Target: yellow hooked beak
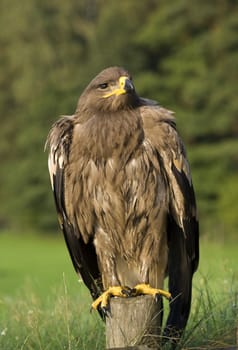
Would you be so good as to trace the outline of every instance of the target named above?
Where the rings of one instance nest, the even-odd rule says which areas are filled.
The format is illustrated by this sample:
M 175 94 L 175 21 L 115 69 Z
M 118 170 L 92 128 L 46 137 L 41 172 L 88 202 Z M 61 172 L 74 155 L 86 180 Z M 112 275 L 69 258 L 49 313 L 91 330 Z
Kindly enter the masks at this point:
M 121 76 L 119 79 L 118 84 L 112 91 L 108 93 L 103 96 L 105 98 L 109 97 L 113 95 L 119 96 L 119 95 L 134 91 L 134 86 L 131 80 L 126 76 Z

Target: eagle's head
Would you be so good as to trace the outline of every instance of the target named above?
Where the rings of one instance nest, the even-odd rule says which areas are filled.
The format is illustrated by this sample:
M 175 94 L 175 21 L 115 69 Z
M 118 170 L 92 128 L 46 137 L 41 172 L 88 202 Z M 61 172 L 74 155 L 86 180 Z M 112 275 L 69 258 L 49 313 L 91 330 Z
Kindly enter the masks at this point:
M 104 70 L 95 77 L 86 88 L 79 99 L 78 104 L 77 111 L 83 110 L 91 113 L 95 111 L 100 112 L 114 112 L 122 110 L 136 107 L 139 103 L 139 98 L 136 93 L 134 85 L 131 77 L 127 71 L 123 68 L 119 67 L 111 67 Z

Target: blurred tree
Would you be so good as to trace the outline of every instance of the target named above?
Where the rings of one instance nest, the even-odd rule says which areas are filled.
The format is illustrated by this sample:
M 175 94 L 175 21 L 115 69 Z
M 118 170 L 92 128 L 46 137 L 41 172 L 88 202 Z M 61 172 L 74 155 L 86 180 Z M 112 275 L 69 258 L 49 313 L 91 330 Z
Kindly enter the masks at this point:
M 0 212 L 0 226 L 11 226 L 15 228 L 53 230 L 56 224 L 47 171 L 47 156 L 43 152 L 44 141 L 51 124 L 61 114 L 70 114 L 74 112 L 78 97 L 85 86 L 98 71 L 107 66 L 114 65 L 124 65 L 133 75 L 139 94 L 158 100 L 162 105 L 176 111 L 178 127 L 186 143 L 189 152 L 203 230 L 216 232 L 223 231 L 236 232 L 238 205 L 235 200 L 237 194 L 238 104 L 237 95 L 238 27 L 238 3 L 233 0 L 217 0 L 216 2 L 179 0 L 172 3 L 165 0 L 127 1 L 86 0 L 65 2 L 61 0 L 46 1 L 26 0 L 19 2 L 2 0 L 0 4 L 0 42 L 1 48 L 0 65 L 1 69 L 0 84 L 1 89 L 0 104 L 1 111 L 0 154 L 2 162 L 0 194 L 2 201 Z
M 88 16 L 84 9 L 84 3 L 75 1 L 68 3 L 62 1 L 59 7 L 56 1 L 51 2 L 30 0 L 25 0 L 21 3 L 2 1 L 0 7 L 0 21 L 3 29 L 0 34 L 1 54 L 0 64 L 4 73 L 0 79 L 0 85 L 3 92 L 0 99 L 2 113 L 1 148 L 1 156 L 4 161 L 3 171 L 1 173 L 1 192 L 2 204 L 0 211 L 0 224 L 21 229 L 49 229 L 56 226 L 55 218 L 48 213 L 54 213 L 49 187 L 46 163 L 47 156 L 43 152 L 45 139 L 50 126 L 60 113 L 73 113 L 78 95 L 77 89 L 84 87 L 87 74 L 83 63 L 87 58 L 87 45 L 90 28 Z

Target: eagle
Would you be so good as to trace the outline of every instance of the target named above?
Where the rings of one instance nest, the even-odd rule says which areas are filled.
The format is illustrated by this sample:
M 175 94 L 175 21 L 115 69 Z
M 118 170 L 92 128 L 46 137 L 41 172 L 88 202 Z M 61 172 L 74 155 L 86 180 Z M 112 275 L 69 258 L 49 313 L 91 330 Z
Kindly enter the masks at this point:
M 183 143 L 177 131 L 173 112 L 162 107 L 156 102 L 139 96 L 128 71 L 120 67 L 106 68 L 92 80 L 80 96 L 75 113 L 68 116 L 63 116 L 53 124 L 47 138 L 46 145 L 49 149 L 48 166 L 59 222 L 75 269 L 89 290 L 94 301 L 92 307 L 98 310 L 101 315 L 107 315 L 111 296 L 127 297 L 144 294 L 150 294 L 157 298 L 159 294 L 171 299 L 167 320 L 164 331 L 165 336 L 182 333 L 189 317 L 191 302 L 192 279 L 198 265 L 199 255 L 199 232 L 195 197 L 189 165 Z M 168 292 L 163 290 L 164 280 L 168 276 Z

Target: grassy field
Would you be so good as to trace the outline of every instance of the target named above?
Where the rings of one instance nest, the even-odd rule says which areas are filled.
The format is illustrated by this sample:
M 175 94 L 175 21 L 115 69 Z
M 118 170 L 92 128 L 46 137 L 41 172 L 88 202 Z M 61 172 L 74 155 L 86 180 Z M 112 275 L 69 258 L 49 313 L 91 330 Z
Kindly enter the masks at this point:
M 62 236 L 52 237 L 1 233 L 0 238 L 0 350 L 61 350 L 96 349 L 100 350 L 104 348 L 104 332 L 103 325 L 96 313 L 89 313 L 91 299 L 85 287 L 78 280 L 72 266 Z M 235 344 L 235 330 L 238 314 L 238 286 L 237 282 L 238 272 L 238 263 L 237 244 L 233 242 L 229 243 L 213 242 L 203 240 L 201 244 L 201 261 L 199 269 L 194 278 L 193 305 L 189 322 L 181 347 L 185 349 L 204 349 L 222 347 Z

